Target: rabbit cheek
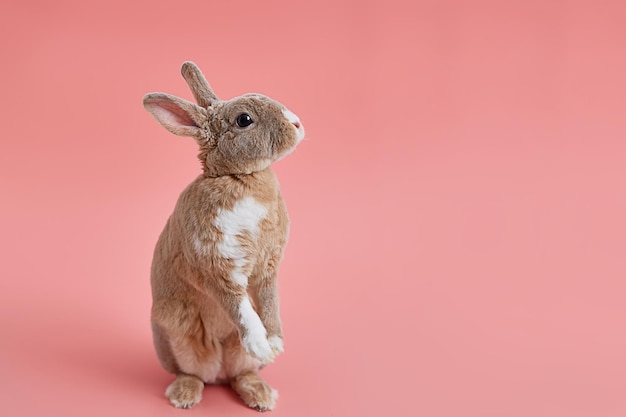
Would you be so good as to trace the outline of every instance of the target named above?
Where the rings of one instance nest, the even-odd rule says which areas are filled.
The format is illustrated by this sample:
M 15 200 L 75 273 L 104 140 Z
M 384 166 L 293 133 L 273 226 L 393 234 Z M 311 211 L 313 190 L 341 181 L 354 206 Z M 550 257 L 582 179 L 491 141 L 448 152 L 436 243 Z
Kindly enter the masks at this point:
M 239 174 L 247 174 L 267 168 L 271 162 L 271 153 L 269 133 L 257 130 L 256 131 L 237 134 L 231 133 L 229 138 L 225 138 L 219 142 L 218 146 L 221 156 L 221 164 L 227 167 L 228 173 Z
M 293 126 L 286 124 L 282 124 L 278 132 L 272 141 L 273 147 L 273 151 L 274 159 L 278 160 L 282 158 L 290 153 L 294 150 L 298 143 L 296 132 L 294 130 Z
M 257 130 L 256 132 L 242 139 L 241 144 L 239 144 L 241 150 L 240 157 L 243 160 L 252 161 L 269 158 L 271 154 L 269 143 L 270 141 L 270 134 L 261 130 Z

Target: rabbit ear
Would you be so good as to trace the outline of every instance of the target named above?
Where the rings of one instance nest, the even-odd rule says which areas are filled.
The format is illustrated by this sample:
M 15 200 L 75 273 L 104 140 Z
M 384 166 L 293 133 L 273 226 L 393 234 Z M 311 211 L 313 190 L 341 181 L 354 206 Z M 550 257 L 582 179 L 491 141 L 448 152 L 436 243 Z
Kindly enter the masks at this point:
M 188 136 L 198 138 L 203 137 L 203 130 L 199 126 L 207 119 L 206 110 L 184 99 L 164 93 L 151 93 L 144 96 L 143 100 L 143 104 L 146 110 L 164 127 L 170 132 L 180 136 Z
M 215 94 L 202 73 L 195 63 L 188 61 L 183 63 L 181 70 L 182 75 L 187 82 L 198 104 L 202 107 L 206 107 L 210 106 L 212 102 L 219 101 L 218 97 Z

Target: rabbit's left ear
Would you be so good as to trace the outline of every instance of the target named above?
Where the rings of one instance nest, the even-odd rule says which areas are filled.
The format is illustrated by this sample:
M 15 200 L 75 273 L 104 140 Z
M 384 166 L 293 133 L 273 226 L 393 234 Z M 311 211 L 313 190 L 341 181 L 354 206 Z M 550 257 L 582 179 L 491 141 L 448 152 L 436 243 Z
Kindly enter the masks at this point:
M 214 102 L 220 101 L 215 94 L 204 76 L 196 64 L 190 61 L 188 61 L 183 63 L 181 70 L 182 75 L 187 82 L 199 106 L 206 108 Z
M 181 98 L 164 93 L 151 93 L 144 96 L 143 100 L 143 104 L 146 110 L 164 127 L 172 133 L 181 136 L 187 136 L 201 139 L 204 135 L 203 129 L 200 127 L 207 117 L 206 110 L 193 103 Z

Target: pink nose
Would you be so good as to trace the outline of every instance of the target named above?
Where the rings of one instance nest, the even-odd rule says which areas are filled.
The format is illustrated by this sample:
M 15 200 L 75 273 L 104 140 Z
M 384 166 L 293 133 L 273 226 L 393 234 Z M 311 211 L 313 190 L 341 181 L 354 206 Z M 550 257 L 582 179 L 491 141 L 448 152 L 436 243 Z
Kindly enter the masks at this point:
M 299 129 L 301 125 L 299 121 L 295 121 L 297 122 L 292 122 L 293 125 L 298 129 Z

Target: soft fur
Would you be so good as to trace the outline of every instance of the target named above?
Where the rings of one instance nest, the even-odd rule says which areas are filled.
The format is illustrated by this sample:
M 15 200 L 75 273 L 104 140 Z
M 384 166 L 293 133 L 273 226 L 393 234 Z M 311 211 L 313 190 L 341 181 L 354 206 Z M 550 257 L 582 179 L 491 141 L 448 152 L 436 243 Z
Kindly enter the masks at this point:
M 229 383 L 248 406 L 263 411 L 273 409 L 278 394 L 258 374 L 259 369 L 272 361 L 283 349 L 282 335 L 277 288 L 277 273 L 288 235 L 289 220 L 275 175 L 268 166 L 291 152 L 304 136 L 304 130 L 298 118 L 278 102 L 258 94 L 249 94 L 226 101 L 219 100 L 195 64 L 187 62 L 182 65 L 182 73 L 198 104 L 164 93 L 150 93 L 143 98 L 144 107 L 168 130 L 177 135 L 194 137 L 198 144 L 203 172 L 182 193 L 156 245 L 151 273 L 153 303 L 151 316 L 155 347 L 162 366 L 177 377 L 165 393 L 175 407 L 190 408 L 200 401 L 205 383 Z M 240 128 L 235 120 L 243 113 L 250 115 L 254 123 Z

